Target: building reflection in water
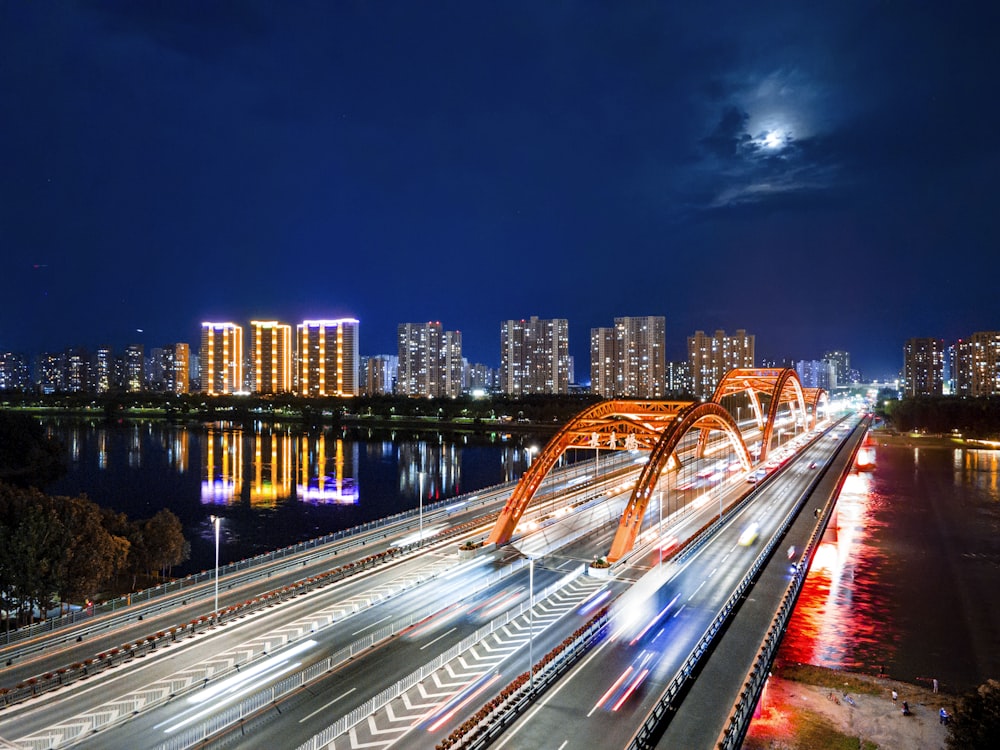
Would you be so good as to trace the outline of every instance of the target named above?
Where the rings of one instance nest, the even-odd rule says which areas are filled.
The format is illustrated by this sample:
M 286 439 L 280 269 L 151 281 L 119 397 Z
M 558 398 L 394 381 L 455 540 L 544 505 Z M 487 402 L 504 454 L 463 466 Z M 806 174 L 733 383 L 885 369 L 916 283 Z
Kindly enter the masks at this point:
M 218 427 L 210 426 L 205 436 L 202 454 L 203 467 L 201 493 L 201 502 L 207 504 L 228 504 L 239 500 L 242 493 L 244 467 L 242 454 L 243 444 L 243 430 L 238 427 Z
M 955 449 L 953 453 L 953 460 L 954 472 L 953 480 L 956 487 L 975 487 L 983 493 L 983 497 L 989 501 L 996 501 L 998 490 L 1000 490 L 1000 450 Z
M 234 425 L 210 426 L 206 431 L 202 453 L 203 474 L 201 500 L 205 504 L 229 504 L 241 501 L 246 486 L 250 506 L 257 508 L 273 508 L 286 500 L 296 499 L 313 504 L 357 504 L 360 499 L 356 477 L 358 444 L 324 434 L 294 435 L 280 427 L 257 426 L 250 432 Z
M 251 507 L 276 507 L 279 501 L 290 496 L 293 482 L 292 453 L 292 437 L 286 432 L 274 432 L 268 430 L 254 432 L 252 436 L 253 445 L 251 481 L 249 486 Z
M 455 494 L 460 494 L 460 452 L 454 443 L 442 444 L 439 437 L 437 442 L 422 440 L 402 444 L 399 448 L 398 458 L 399 466 L 399 491 L 401 496 L 410 496 L 431 501 Z
M 345 440 L 341 438 L 328 438 L 325 432 L 317 435 L 303 435 L 298 437 L 299 454 L 296 490 L 297 497 L 301 500 L 315 505 L 328 504 L 357 504 L 359 500 L 359 490 L 355 475 L 358 464 L 358 448 L 356 442 L 350 441 L 350 450 L 345 450 Z

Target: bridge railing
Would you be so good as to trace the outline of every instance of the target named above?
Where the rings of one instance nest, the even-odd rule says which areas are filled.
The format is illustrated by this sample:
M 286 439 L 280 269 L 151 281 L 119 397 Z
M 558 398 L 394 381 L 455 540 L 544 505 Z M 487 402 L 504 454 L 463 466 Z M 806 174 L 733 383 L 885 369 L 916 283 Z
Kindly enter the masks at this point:
M 731 596 L 720 610 L 665 689 L 660 698 L 651 710 L 626 750 L 648 750 L 654 746 L 654 740 L 675 699 L 680 693 L 719 632 L 733 613 L 742 597 L 753 584 L 761 569 L 769 560 L 773 551 L 792 524 L 819 478 L 815 477 L 812 482 L 785 516 Z M 690 555 L 707 540 L 710 533 L 706 532 L 685 554 Z M 738 506 L 748 502 L 755 493 L 751 493 Z M 709 528 L 713 534 L 718 522 Z
M 763 641 L 755 657 L 738 698 L 717 741 L 717 750 L 738 750 L 742 743 L 764 684 L 770 672 L 771 666 L 804 583 L 806 572 L 810 567 L 846 477 L 847 471 L 840 478 L 832 500 L 825 505 L 820 521 L 816 526 L 806 545 L 803 558 L 807 563 L 798 565 Z M 862 443 L 859 439 L 854 445 L 847 466 L 851 468 Z M 822 477 L 818 476 L 811 482 L 807 495 L 817 486 Z M 870 421 L 863 421 L 862 424 L 866 430 Z

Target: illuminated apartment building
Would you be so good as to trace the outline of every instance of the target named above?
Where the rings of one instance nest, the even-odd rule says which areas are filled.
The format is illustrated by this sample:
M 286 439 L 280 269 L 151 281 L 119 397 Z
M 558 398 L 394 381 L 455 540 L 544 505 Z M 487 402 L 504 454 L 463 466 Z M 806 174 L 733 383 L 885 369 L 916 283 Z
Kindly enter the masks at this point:
M 9 352 L 2 352 L 0 356 L 0 391 L 28 391 L 31 387 L 30 369 L 27 356 L 21 353 Z
M 607 397 L 648 398 L 663 398 L 666 387 L 665 334 L 665 318 L 661 316 L 615 318 L 615 327 L 591 329 L 591 392 Z
M 904 394 L 908 397 L 923 395 L 942 395 L 944 376 L 944 341 L 933 338 L 911 338 L 906 341 L 904 347 Z
M 149 387 L 152 391 L 179 394 L 187 393 L 189 389 L 189 365 L 190 355 L 188 343 L 178 343 L 158 348 L 154 348 L 151 352 L 150 362 L 151 370 L 148 380 Z
M 124 387 L 127 392 L 139 392 L 145 389 L 145 358 L 143 345 L 130 345 L 126 347 L 124 357 Z
M 441 322 L 428 322 L 423 324 L 405 323 L 397 326 L 397 340 L 398 358 L 396 392 L 401 395 L 424 397 L 458 397 L 463 390 L 464 370 L 461 333 L 457 331 L 443 331 Z
M 735 368 L 754 368 L 755 336 L 747 334 L 745 330 L 739 328 L 733 336 L 727 336 L 723 330 L 717 330 L 713 336 L 708 336 L 702 331 L 696 331 L 694 335 L 688 337 L 688 359 L 694 395 L 704 400 L 711 398 L 719 382 L 728 371 Z
M 994 331 L 976 332 L 968 339 L 957 342 L 953 350 L 952 375 L 954 379 L 954 388 L 956 394 L 976 397 L 1000 394 L 1000 332 Z
M 261 321 L 253 320 L 251 324 L 251 358 L 252 392 L 260 394 L 277 394 L 293 391 L 292 372 L 292 339 L 291 326 L 274 321 Z
M 355 319 L 338 319 L 334 320 L 306 320 L 297 326 L 297 391 L 299 395 L 310 397 L 353 397 L 358 395 L 359 354 L 358 341 L 359 321 Z
M 569 355 L 568 323 L 566 319 L 541 320 L 533 315 L 529 320 L 508 320 L 501 323 L 501 355 L 500 392 L 515 396 L 530 394 L 568 394 L 572 365 Z
M 243 327 L 230 322 L 222 323 L 202 322 L 200 356 L 201 390 L 208 395 L 220 395 L 231 394 L 241 391 L 243 387 Z

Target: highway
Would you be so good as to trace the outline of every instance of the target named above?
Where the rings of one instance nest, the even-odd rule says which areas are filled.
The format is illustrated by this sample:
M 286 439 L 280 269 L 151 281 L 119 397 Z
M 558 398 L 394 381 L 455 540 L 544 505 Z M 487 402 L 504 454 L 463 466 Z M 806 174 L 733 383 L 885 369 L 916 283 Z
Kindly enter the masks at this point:
M 649 507 L 637 550 L 605 579 L 587 575 L 586 564 L 606 552 L 640 467 L 626 452 L 602 460 L 600 481 L 590 476 L 591 461 L 553 472 L 543 485 L 509 546 L 474 556 L 459 555 L 459 541 L 484 538 L 511 487 L 494 489 L 344 540 L 225 577 L 220 583 L 220 609 L 393 547 L 408 552 L 215 625 L 210 620 L 132 660 L 0 711 L 0 739 L 21 747 L 124 748 L 190 746 L 184 737 L 220 732 L 225 747 L 296 747 L 354 713 L 364 716 L 337 739 L 335 747 L 432 747 L 517 675 L 576 630 L 591 614 L 593 597 L 626 597 L 656 581 L 651 598 L 626 608 L 647 618 L 627 625 L 618 617 L 608 638 L 553 688 L 500 741 L 510 747 L 584 747 L 596 731 L 613 746 L 625 746 L 662 690 L 749 567 L 762 540 L 771 535 L 815 470 L 808 465 L 825 461 L 839 438 L 826 436 L 804 450 L 800 458 L 757 489 L 752 502 L 729 514 L 722 529 L 692 554 L 660 563 L 679 544 L 752 489 L 739 473 L 709 491 L 694 485 L 675 491 L 674 508 Z M 147 606 L 92 622 L 1 653 L 16 661 L 4 671 L 4 684 L 65 665 L 211 611 L 214 586 L 206 584 Z M 751 523 L 759 525 L 756 539 L 741 544 L 740 537 Z M 579 721 L 565 722 L 568 711 Z
M 491 747 L 500 748 L 571 748 L 588 746 L 591 737 L 601 737 L 603 747 L 625 747 L 755 559 L 764 539 L 771 535 L 813 478 L 811 463 L 825 461 L 841 438 L 828 435 L 806 450 L 774 480 L 758 491 L 758 497 L 740 511 L 731 515 L 720 532 L 688 559 L 663 566 L 662 583 L 640 609 L 638 601 L 620 608 L 622 612 L 633 616 L 627 624 L 623 615 L 612 621 L 610 636 L 546 694 Z M 752 524 L 759 524 L 757 535 L 750 544 L 740 538 Z

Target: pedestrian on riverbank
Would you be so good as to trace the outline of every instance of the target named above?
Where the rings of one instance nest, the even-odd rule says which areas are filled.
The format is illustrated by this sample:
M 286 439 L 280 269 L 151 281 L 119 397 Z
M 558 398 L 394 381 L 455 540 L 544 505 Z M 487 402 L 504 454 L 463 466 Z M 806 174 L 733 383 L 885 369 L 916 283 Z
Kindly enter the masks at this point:
M 897 703 L 898 693 L 894 688 L 891 692 L 891 694 L 892 700 L 895 705 L 896 701 Z
M 939 685 L 937 678 L 932 679 L 933 689 L 933 693 L 938 693 L 938 689 Z

